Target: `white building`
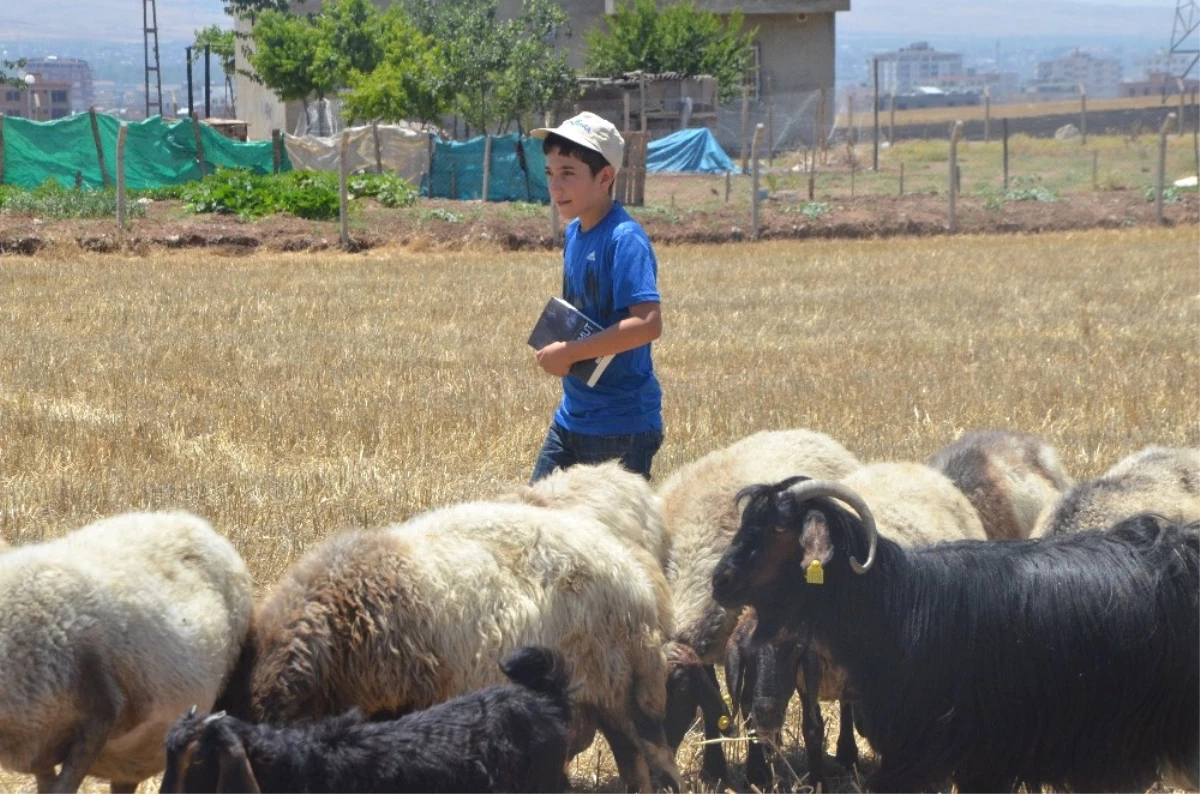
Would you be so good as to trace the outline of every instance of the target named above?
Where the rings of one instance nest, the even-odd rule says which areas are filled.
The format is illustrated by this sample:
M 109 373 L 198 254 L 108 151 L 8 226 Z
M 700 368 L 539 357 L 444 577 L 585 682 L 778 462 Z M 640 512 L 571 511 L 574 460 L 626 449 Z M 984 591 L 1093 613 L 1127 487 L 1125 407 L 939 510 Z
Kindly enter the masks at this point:
M 64 58 L 51 55 L 37 58 L 28 58 L 25 68 L 25 72 L 41 74 L 47 82 L 66 83 L 71 84 L 70 99 L 70 110 L 75 113 L 86 111 L 95 101 L 92 70 L 86 61 L 74 58 Z
M 871 60 L 878 60 L 880 93 L 902 95 L 911 93 L 919 87 L 937 82 L 942 77 L 963 74 L 963 55 L 958 53 L 936 51 L 926 42 L 916 42 L 910 46 L 897 51 L 881 53 L 868 60 L 868 75 L 872 69 Z
M 1149 81 L 1154 74 L 1166 74 L 1172 77 L 1180 77 L 1192 62 L 1194 55 L 1190 53 L 1177 53 L 1172 56 L 1167 49 L 1161 49 L 1152 56 L 1136 59 L 1134 63 L 1132 78 L 1137 81 Z
M 1066 57 L 1036 63 L 1036 79 L 1027 83 L 1027 92 L 1033 94 L 1078 94 L 1078 87 L 1082 85 L 1086 89 L 1088 97 L 1099 99 L 1116 98 L 1120 92 L 1121 64 L 1117 58 L 1099 58 L 1080 50 L 1074 50 Z

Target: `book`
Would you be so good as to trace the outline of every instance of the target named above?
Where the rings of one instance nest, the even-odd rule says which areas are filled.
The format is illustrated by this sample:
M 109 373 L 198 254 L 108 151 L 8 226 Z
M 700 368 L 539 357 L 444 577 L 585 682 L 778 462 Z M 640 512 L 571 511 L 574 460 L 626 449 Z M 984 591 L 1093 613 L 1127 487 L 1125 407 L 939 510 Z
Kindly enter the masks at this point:
M 569 303 L 557 297 L 552 297 L 547 303 L 536 323 L 527 343 L 536 351 L 553 342 L 559 341 L 563 342 L 580 340 L 604 329 Z M 574 363 L 569 370 L 570 375 L 582 381 L 589 387 L 594 387 L 613 358 L 613 354 L 598 358 L 582 360 Z

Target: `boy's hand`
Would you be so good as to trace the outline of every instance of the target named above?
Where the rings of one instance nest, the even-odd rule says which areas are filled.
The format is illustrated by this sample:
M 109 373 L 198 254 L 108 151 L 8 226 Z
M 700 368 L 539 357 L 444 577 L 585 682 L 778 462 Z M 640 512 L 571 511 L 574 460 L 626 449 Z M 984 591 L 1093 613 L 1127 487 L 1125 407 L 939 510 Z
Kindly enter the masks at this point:
M 549 374 L 560 378 L 565 377 L 574 361 L 570 356 L 565 342 L 554 342 L 535 352 L 538 365 Z

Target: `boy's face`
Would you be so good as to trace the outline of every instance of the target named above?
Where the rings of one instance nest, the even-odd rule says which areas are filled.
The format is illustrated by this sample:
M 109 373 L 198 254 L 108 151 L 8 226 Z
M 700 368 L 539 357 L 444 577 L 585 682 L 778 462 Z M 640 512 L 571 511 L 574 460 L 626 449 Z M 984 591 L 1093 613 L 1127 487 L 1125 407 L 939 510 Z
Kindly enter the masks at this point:
M 607 165 L 593 176 L 587 164 L 579 159 L 559 154 L 555 149 L 546 154 L 546 174 L 550 196 L 563 219 L 567 221 L 580 217 L 582 226 L 589 228 L 601 220 L 611 204 L 609 189 L 615 176 L 614 168 Z

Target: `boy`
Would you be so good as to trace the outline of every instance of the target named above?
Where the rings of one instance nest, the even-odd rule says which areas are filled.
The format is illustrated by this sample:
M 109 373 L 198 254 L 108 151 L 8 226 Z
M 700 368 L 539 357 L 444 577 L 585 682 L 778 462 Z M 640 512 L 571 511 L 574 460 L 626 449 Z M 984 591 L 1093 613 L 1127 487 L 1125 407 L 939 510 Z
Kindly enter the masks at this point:
M 553 343 L 535 352 L 538 365 L 546 372 L 562 379 L 563 395 L 531 476 L 534 482 L 556 470 L 575 464 L 619 460 L 624 467 L 649 479 L 652 459 L 663 441 L 661 390 L 652 366 L 651 343 L 661 335 L 662 323 L 656 279 L 657 262 L 646 233 L 612 197 L 613 182 L 623 159 L 623 140 L 612 123 L 586 111 L 552 129 L 533 129 L 531 136 L 542 139 L 550 197 L 566 222 L 562 298 L 606 329 L 580 341 Z M 594 388 L 567 373 L 574 361 L 616 354 Z

